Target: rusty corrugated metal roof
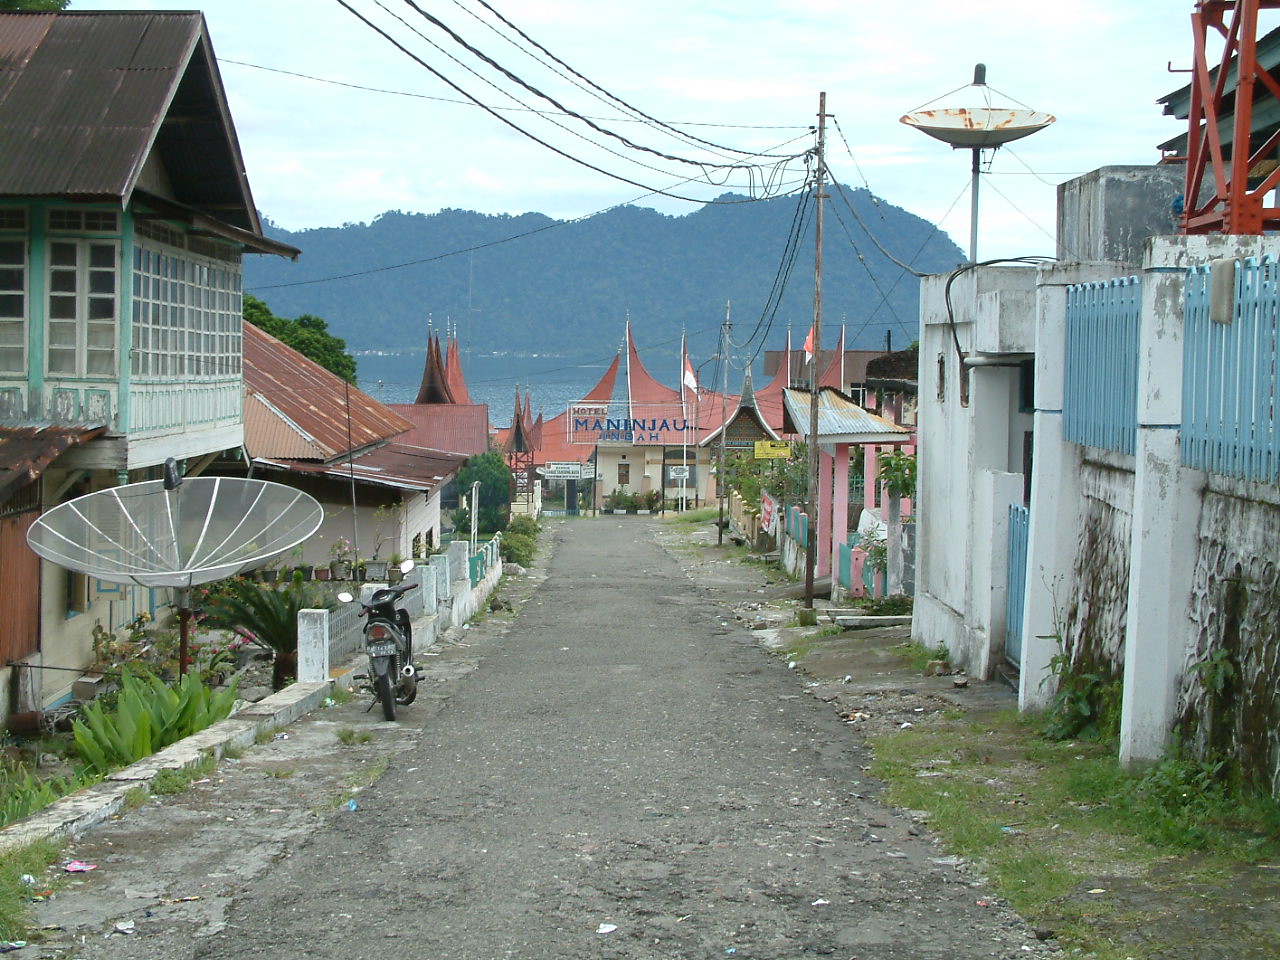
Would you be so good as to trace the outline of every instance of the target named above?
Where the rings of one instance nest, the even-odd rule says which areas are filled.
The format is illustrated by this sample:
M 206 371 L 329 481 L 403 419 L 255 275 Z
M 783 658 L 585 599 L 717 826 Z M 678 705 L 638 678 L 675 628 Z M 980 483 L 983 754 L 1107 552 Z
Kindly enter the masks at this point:
M 818 415 L 818 441 L 829 443 L 885 443 L 906 442 L 912 432 L 860 407 L 840 391 L 824 386 L 819 392 Z M 811 393 L 806 390 L 787 389 L 783 393 L 786 416 L 784 432 L 808 436 L 811 417 Z
M 427 492 L 441 487 L 455 475 L 468 458 L 463 455 L 392 442 L 384 446 L 357 454 L 350 463 L 346 461 L 324 463 L 286 460 L 281 458 L 255 458 L 255 462 L 265 466 L 288 470 L 295 473 L 328 477 L 345 481 L 352 478 L 358 483 Z
M 71 447 L 91 440 L 105 431 L 105 426 L 86 427 L 82 426 L 46 425 L 42 426 L 0 426 L 0 504 L 21 487 L 39 477 L 56 458 Z
M 245 445 L 252 457 L 295 459 L 297 437 L 305 437 L 321 455 L 315 459 L 333 460 L 404 433 L 413 426 L 409 421 L 291 348 L 246 321 L 244 325 L 244 373 L 246 400 L 255 395 L 267 401 L 278 419 L 285 418 L 288 424 L 267 429 L 262 406 L 245 423 Z
M 411 429 L 399 437 L 400 442 L 472 456 L 487 452 L 489 436 L 488 404 L 388 404 L 389 408 L 412 423 Z
M 198 12 L 68 12 L 50 13 L 0 13 L 0 197 L 66 197 L 84 201 L 115 201 L 127 207 L 148 156 L 155 153 L 163 163 L 177 201 L 260 239 L 262 233 L 203 15 Z M 273 248 L 262 252 L 289 253 Z

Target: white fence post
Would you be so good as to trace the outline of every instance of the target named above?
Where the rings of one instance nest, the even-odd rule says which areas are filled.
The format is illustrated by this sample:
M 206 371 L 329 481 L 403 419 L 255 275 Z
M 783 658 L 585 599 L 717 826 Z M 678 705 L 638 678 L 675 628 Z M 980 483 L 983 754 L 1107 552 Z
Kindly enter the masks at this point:
M 329 644 L 328 640 L 329 620 L 329 611 L 324 609 L 305 609 L 298 612 L 298 639 L 297 676 L 299 682 L 323 682 L 329 680 Z

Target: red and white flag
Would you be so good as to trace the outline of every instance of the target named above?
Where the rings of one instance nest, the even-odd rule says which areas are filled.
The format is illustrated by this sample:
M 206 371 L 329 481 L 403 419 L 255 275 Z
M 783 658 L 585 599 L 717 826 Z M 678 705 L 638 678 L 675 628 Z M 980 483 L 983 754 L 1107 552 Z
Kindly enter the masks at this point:
M 811 326 L 803 346 L 806 358 L 806 362 L 812 362 L 813 358 L 814 332 L 813 326 Z
M 683 385 L 687 387 L 691 390 L 697 391 L 697 381 L 695 373 L 690 360 L 686 354 L 684 361 L 684 370 L 682 380 Z

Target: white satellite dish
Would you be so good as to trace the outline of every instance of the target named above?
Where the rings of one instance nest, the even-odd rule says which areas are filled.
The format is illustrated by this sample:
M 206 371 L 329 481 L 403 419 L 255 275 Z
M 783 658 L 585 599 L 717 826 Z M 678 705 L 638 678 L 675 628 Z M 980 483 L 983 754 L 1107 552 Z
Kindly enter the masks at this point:
M 1016 108 L 991 105 L 992 90 L 986 82 L 986 66 L 980 63 L 975 65 L 973 83 L 964 88 L 985 101 L 985 106 L 933 107 L 927 104 L 900 117 L 900 122 L 950 145 L 955 149 L 970 149 L 972 153 L 971 176 L 970 262 L 977 262 L 977 235 L 981 150 L 995 150 L 1007 143 L 1030 135 L 1056 122 L 1053 115 L 1020 105 Z M 938 98 L 929 103 L 936 103 L 943 98 Z
M 319 527 L 324 513 L 314 497 L 284 485 L 253 479 L 217 477 L 186 478 L 176 489 L 167 489 L 163 480 L 147 481 L 97 491 L 56 506 L 36 520 L 26 535 L 31 548 L 45 560 L 105 581 L 151 587 L 187 588 L 258 567 L 311 536 Z
M 45 560 L 104 581 L 157 588 L 176 588 L 180 629 L 180 670 L 186 672 L 189 588 L 258 567 L 310 537 L 322 523 L 323 511 L 316 499 L 291 487 L 255 479 L 218 477 L 178 478 L 172 461 L 168 461 L 165 479 L 129 484 L 87 494 L 52 508 L 33 523 L 26 536 L 31 549 Z
M 900 122 L 917 129 L 956 148 L 995 148 L 1007 143 L 1030 135 L 1052 124 L 1056 118 L 1050 114 L 1034 110 L 980 107 L 976 108 L 953 108 L 915 111 L 900 118 Z

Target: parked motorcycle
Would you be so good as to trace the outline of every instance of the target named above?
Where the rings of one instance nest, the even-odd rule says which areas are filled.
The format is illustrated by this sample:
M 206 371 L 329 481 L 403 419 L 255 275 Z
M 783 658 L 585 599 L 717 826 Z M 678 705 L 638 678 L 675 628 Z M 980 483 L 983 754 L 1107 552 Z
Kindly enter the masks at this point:
M 420 677 L 412 657 L 412 632 L 409 614 L 397 603 L 405 593 L 418 585 L 413 582 L 406 582 L 398 586 L 376 589 L 367 602 L 361 601 L 360 617 L 368 617 L 363 630 L 370 673 L 356 676 L 369 681 L 369 689 L 375 694 L 375 702 L 381 702 L 385 720 L 395 721 L 397 705 L 409 705 L 415 700 Z M 407 560 L 400 567 L 402 574 L 413 570 L 413 560 Z M 338 594 L 339 601 L 352 602 L 355 598 L 346 591 Z

